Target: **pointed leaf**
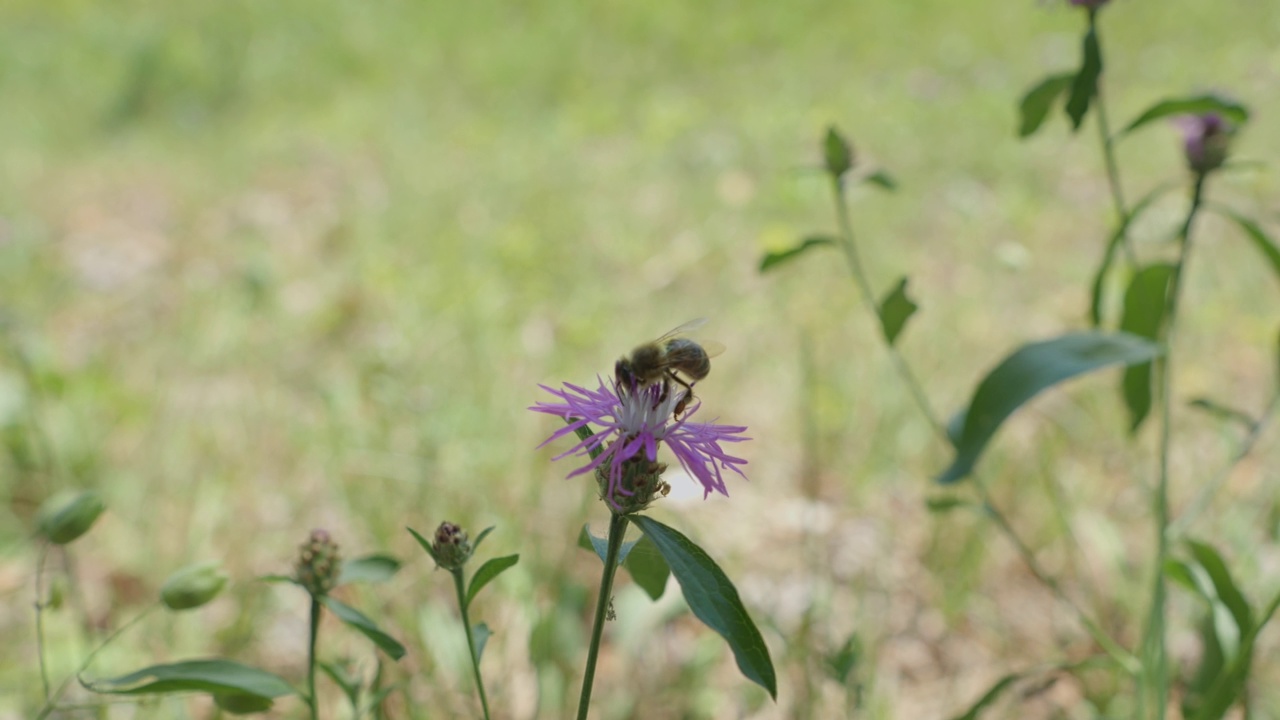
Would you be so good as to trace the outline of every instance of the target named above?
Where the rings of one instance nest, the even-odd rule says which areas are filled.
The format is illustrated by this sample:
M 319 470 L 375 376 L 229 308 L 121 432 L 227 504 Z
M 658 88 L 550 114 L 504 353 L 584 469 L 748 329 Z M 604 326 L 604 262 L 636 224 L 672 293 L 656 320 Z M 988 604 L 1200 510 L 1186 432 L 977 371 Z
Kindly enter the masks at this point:
M 1267 261 L 1278 279 L 1280 279 L 1280 249 L 1274 239 L 1269 236 L 1262 227 L 1252 220 L 1224 206 L 1215 205 L 1211 207 L 1219 214 L 1232 220 L 1240 227 Z
M 1113 232 L 1107 243 L 1103 259 L 1096 272 L 1092 283 L 1090 317 L 1092 324 L 1095 328 L 1101 326 L 1101 310 L 1103 286 L 1117 251 L 1123 243 L 1129 227 L 1143 211 L 1147 209 L 1155 200 L 1173 188 L 1173 184 L 1165 184 L 1150 192 L 1135 204 Z
M 766 689 L 775 700 L 777 696 L 776 674 L 766 646 L 760 633 L 746 611 L 734 586 L 720 568 L 702 549 L 676 530 L 646 516 L 634 515 L 630 518 L 653 543 L 662 554 L 679 583 L 693 614 L 728 642 L 740 670 L 748 679 Z
M 353 708 L 357 707 L 359 703 L 359 696 L 362 689 L 362 682 L 360 678 L 352 675 L 343 667 L 335 663 L 320 661 L 316 662 L 323 672 L 341 688 Z
M 342 562 L 338 584 L 359 583 L 381 583 L 391 579 L 400 568 L 402 564 L 394 557 L 387 554 L 372 554 Z
M 472 632 L 472 637 L 477 663 L 481 660 L 488 640 L 493 634 L 491 630 L 484 622 L 473 625 Z
M 855 669 L 863 653 L 861 642 L 856 634 L 848 637 L 839 651 L 829 654 L 824 659 L 824 666 L 831 678 L 842 685 L 846 683 L 849 677 Z
M 1103 68 L 1099 45 L 1095 30 L 1091 27 L 1084 37 L 1082 51 L 1083 55 L 1081 67 L 1072 81 L 1071 90 L 1066 106 L 1066 112 L 1072 123 L 1073 130 L 1079 129 L 1094 97 L 1097 93 L 1097 82 Z
M 1169 264 L 1157 263 L 1141 269 L 1134 275 L 1126 291 L 1120 329 L 1131 334 L 1155 341 L 1160 333 L 1165 313 L 1167 293 L 1176 268 Z M 1122 395 L 1130 414 L 1130 432 L 1135 433 L 1149 413 L 1152 401 L 1152 362 L 1146 362 L 1127 366 L 1122 379 Z
M 902 277 L 896 287 L 881 300 L 878 310 L 883 332 L 887 342 L 892 346 L 908 320 L 918 310 L 918 305 L 906 295 L 907 277 Z
M 1042 125 L 1057 98 L 1071 85 L 1076 77 L 1076 73 L 1065 73 L 1049 76 L 1033 87 L 1024 96 L 1019 107 L 1020 122 L 1019 129 L 1019 138 L 1026 138 L 1037 132 Z
M 763 273 L 783 263 L 793 259 L 815 247 L 832 245 L 836 242 L 833 237 L 816 235 L 807 237 L 796 245 L 788 249 L 766 253 L 761 260 L 759 271 Z
M 1252 611 L 1247 601 L 1235 583 L 1224 561 L 1215 548 L 1204 542 L 1189 540 L 1187 543 L 1195 559 L 1208 573 L 1212 581 L 1218 598 L 1226 605 L 1240 630 L 1242 635 L 1251 632 L 1253 625 Z
M 477 550 L 485 538 L 494 530 L 496 526 L 489 526 L 480 532 L 472 544 L 472 549 L 473 553 Z
M 982 711 L 992 704 L 1013 684 L 1023 678 L 1026 673 L 1010 673 L 1003 676 L 995 683 L 964 713 L 955 717 L 955 720 L 976 720 Z
M 942 514 L 960 508 L 969 507 L 975 504 L 970 501 L 958 497 L 950 496 L 940 496 L 938 497 L 931 497 L 926 500 L 926 506 L 928 511 L 932 513 Z
M 372 620 L 356 609 L 341 602 L 330 596 L 326 596 L 322 602 L 343 622 L 363 634 L 379 648 L 394 660 L 399 660 L 405 655 L 406 651 L 403 645 L 379 628 Z
M 431 543 L 412 528 L 406 527 L 406 528 L 420 545 L 427 553 L 438 566 L 439 564 L 439 560 L 433 548 Z
M 83 683 L 86 688 L 96 693 L 130 695 L 187 692 L 223 693 L 229 695 L 246 695 L 269 700 L 297 692 L 283 678 L 260 669 L 223 659 L 200 659 L 148 667 L 126 675 Z
M 644 536 L 635 544 L 625 562 L 625 567 L 633 579 L 654 601 L 663 595 L 670 573 L 670 569 L 662 555 L 647 536 Z
M 1216 113 L 1237 126 L 1245 124 L 1249 117 L 1248 108 L 1232 100 L 1210 94 L 1191 97 L 1163 99 L 1154 104 L 1122 130 L 1119 135 L 1125 135 L 1153 121 L 1167 117 L 1181 115 L 1199 115 L 1209 113 Z
M 955 460 L 936 480 L 942 484 L 950 484 L 966 477 L 1004 420 L 1038 393 L 1069 378 L 1116 364 L 1131 364 L 1147 361 L 1159 355 L 1160 348 L 1147 340 L 1123 333 L 1109 334 L 1093 332 L 1066 334 L 1054 339 L 1025 345 L 1009 356 L 987 375 L 978 386 L 967 410 Z
M 863 178 L 865 182 L 890 192 L 896 191 L 897 187 L 897 182 L 887 171 L 879 170 Z
M 1247 430 L 1251 431 L 1257 427 L 1259 421 L 1246 412 L 1230 407 L 1207 398 L 1195 398 L 1187 404 L 1192 407 L 1223 420 L 1242 424 Z
M 481 566 L 472 577 L 466 596 L 465 602 L 468 607 L 480 590 L 504 571 L 517 564 L 519 559 L 518 553 L 512 555 L 490 559 Z

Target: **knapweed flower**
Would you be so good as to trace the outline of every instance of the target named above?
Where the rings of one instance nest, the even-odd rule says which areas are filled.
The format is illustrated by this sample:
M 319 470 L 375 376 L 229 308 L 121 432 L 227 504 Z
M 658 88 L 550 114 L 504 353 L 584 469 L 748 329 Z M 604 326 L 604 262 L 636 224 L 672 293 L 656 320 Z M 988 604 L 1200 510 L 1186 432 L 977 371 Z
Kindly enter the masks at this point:
M 1194 173 L 1202 175 L 1220 167 L 1226 159 L 1228 147 L 1235 129 L 1231 123 L 1217 113 L 1208 113 L 1200 115 L 1191 115 L 1179 117 L 1175 122 L 1184 134 L 1184 154 L 1189 167 Z
M 587 463 L 569 474 L 570 478 L 594 471 L 600 484 L 602 495 L 616 512 L 625 513 L 642 509 L 659 493 L 663 494 L 668 489 L 659 477 L 666 466 L 657 460 L 657 448 L 664 443 L 688 474 L 702 485 L 705 497 L 714 491 L 728 496 L 722 471 L 729 470 L 745 478 L 739 467 L 747 461 L 727 454 L 721 444 L 745 441 L 745 427 L 688 421 L 702 405 L 697 403 L 675 416 L 689 392 L 666 383 L 656 383 L 636 389 L 620 389 L 616 382 L 599 380 L 599 388 L 594 390 L 566 383 L 562 389 L 540 386 L 564 402 L 540 402 L 528 409 L 560 417 L 569 424 L 551 435 L 540 447 L 585 428 L 593 433 L 553 459 L 574 455 L 591 457 Z

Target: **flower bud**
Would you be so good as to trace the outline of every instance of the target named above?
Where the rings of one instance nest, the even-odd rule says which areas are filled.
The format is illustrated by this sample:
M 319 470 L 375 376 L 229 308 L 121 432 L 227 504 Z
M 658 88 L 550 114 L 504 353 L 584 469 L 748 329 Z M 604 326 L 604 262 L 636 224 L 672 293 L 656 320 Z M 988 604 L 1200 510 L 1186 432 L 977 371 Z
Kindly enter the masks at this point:
M 1228 147 L 1235 129 L 1228 121 L 1216 113 L 1208 113 L 1201 115 L 1183 116 L 1177 123 L 1184 134 L 1184 153 L 1189 168 L 1198 175 L 1203 175 L 1221 166 L 1227 157 Z
M 824 142 L 824 166 L 828 173 L 837 178 L 841 177 L 854 166 L 854 157 L 852 147 L 842 135 L 833 127 L 829 127 Z
M 218 562 L 207 562 L 182 568 L 170 576 L 161 588 L 161 599 L 164 605 L 172 610 L 178 611 L 196 608 L 207 603 L 217 596 L 227 583 L 228 577 L 221 572 Z
M 44 502 L 37 515 L 37 525 L 39 533 L 54 544 L 63 545 L 70 543 L 88 531 L 106 507 L 97 492 L 89 490 L 73 495 L 69 493 L 59 493 Z
M 455 570 L 463 567 L 472 554 L 472 548 L 465 530 L 450 522 L 443 522 L 438 528 L 434 536 L 432 546 L 436 560 L 439 566 L 448 570 Z
M 1069 3 L 1074 6 L 1083 7 L 1090 9 L 1096 9 L 1106 4 L 1110 0 L 1069 0 Z
M 315 598 L 326 595 L 335 586 L 341 570 L 341 560 L 337 543 L 333 542 L 328 532 L 320 528 L 312 531 L 308 541 L 302 544 L 295 567 L 295 579 L 301 585 Z

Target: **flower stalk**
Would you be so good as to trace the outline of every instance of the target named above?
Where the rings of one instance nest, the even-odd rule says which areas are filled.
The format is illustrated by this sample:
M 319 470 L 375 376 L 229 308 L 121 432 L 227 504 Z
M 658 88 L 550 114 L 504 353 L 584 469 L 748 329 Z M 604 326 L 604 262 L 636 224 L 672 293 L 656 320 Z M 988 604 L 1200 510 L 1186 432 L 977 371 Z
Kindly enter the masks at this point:
M 449 568 L 450 573 L 453 578 L 462 622 L 469 651 L 475 684 L 479 695 L 485 720 L 489 720 L 490 714 L 486 693 L 481 675 L 479 661 L 472 626 L 469 619 L 468 608 L 466 598 L 463 566 Z
M 586 720 L 590 702 L 593 682 L 604 625 L 612 599 L 612 588 L 620 553 L 628 522 L 626 515 L 615 513 L 611 514 L 605 559 L 602 572 L 600 590 L 594 618 L 592 631 L 577 714 L 578 720 Z

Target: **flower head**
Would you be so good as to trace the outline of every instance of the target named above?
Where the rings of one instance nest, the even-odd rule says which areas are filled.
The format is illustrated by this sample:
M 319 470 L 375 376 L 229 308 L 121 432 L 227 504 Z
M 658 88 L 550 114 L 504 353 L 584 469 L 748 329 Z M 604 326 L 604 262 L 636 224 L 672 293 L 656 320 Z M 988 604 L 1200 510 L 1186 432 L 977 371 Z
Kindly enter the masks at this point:
M 299 555 L 295 563 L 295 580 L 314 597 L 318 598 L 327 594 L 337 583 L 341 567 L 341 561 L 338 544 L 334 542 L 327 530 L 317 529 L 312 531 L 307 542 L 303 543 L 299 549 Z
M 1194 172 L 1201 175 L 1220 167 L 1226 159 L 1228 147 L 1235 130 L 1234 126 L 1219 114 L 1211 112 L 1199 115 L 1189 115 L 1178 118 L 1176 122 L 1184 137 L 1184 152 L 1189 168 Z
M 434 534 L 432 546 L 432 554 L 438 565 L 448 570 L 455 570 L 463 567 L 472 554 L 473 547 L 469 541 L 468 534 L 460 526 L 447 521 L 441 523 Z
M 602 495 L 616 511 L 624 513 L 643 509 L 657 493 L 665 494 L 667 487 L 659 478 L 666 465 L 657 461 L 657 447 L 664 443 L 688 474 L 704 487 L 704 498 L 714 491 L 728 496 L 722 471 L 730 470 L 745 478 L 738 466 L 746 464 L 745 460 L 727 454 L 721 444 L 748 440 L 742 434 L 746 427 L 688 422 L 701 405 L 695 404 L 677 415 L 675 410 L 683 409 L 689 390 L 676 390 L 668 383 L 657 383 L 637 388 L 619 388 L 615 382 L 599 380 L 599 388 L 594 390 L 566 383 L 562 389 L 540 386 L 564 402 L 540 402 L 529 409 L 563 418 L 568 424 L 551 435 L 541 446 L 575 432 L 581 441 L 553 459 L 574 455 L 591 457 L 586 464 L 570 473 L 571 477 L 594 471 L 601 487 Z

